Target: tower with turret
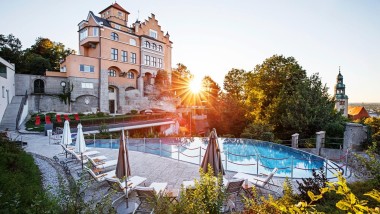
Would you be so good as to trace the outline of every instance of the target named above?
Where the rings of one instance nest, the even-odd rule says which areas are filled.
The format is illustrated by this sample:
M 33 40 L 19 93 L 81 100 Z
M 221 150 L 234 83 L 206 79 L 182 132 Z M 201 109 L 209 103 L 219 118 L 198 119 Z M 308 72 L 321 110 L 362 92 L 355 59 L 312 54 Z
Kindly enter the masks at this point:
M 340 67 L 339 68 L 339 73 L 337 77 L 337 82 L 335 86 L 335 109 L 340 112 L 341 112 L 343 116 L 347 117 L 348 115 L 348 97 L 345 93 L 345 85 L 343 82 L 343 75 L 341 74 Z

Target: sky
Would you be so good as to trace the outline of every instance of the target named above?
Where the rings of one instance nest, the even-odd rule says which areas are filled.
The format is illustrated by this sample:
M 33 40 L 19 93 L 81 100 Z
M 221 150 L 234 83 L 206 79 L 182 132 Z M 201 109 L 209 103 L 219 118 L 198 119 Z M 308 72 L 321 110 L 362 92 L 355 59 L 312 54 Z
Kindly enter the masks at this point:
M 168 0 L 120 0 L 116 2 L 129 12 L 129 25 L 139 18 L 142 22 L 153 12 L 164 32 L 168 32 L 173 43 L 172 58 L 173 68 L 178 63 L 184 64 L 198 78 L 208 75 L 222 87 L 224 78 L 228 71 L 234 68 L 252 71 L 257 64 L 261 64 L 264 60 L 276 54 L 295 58 L 308 75 L 319 73 L 322 81 L 329 89 L 329 94 L 332 95 L 340 65 L 350 103 L 357 102 L 380 102 L 380 1 L 376 0 L 268 0 L 242 0 L 238 1 L 216 0 L 184 0 L 180 1 Z M 54 41 L 63 43 L 68 48 L 78 50 L 78 23 L 87 18 L 88 12 L 92 11 L 96 14 L 116 1 L 109 0 L 14 0 L 1 2 L 0 25 L 0 34 L 12 34 L 21 40 L 24 49 L 30 47 L 38 37 L 46 37 Z

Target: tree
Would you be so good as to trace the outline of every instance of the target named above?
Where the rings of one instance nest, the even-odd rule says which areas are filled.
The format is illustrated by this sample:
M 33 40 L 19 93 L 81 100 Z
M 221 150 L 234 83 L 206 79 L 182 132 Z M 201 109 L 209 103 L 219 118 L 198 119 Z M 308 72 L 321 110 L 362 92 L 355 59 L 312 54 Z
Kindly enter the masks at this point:
M 23 69 L 23 51 L 21 50 L 22 46 L 21 41 L 17 38 L 14 35 L 10 34 L 6 36 L 2 34 L 0 34 L 0 57 L 1 57 L 11 63 L 14 63 L 16 66 L 16 70 L 17 72 Z
M 221 122 L 221 98 L 220 100 L 221 91 L 220 86 L 209 76 L 205 76 L 202 81 L 202 85 L 201 100 L 205 101 L 206 110 L 207 114 L 207 119 L 211 128 L 216 128 L 218 131 L 218 133 L 223 133 L 222 129 L 223 130 Z
M 289 138 L 290 134 L 299 133 L 305 137 L 309 137 L 315 134 L 316 131 L 320 131 L 327 127 L 331 123 L 340 118 L 334 108 L 334 100 L 328 95 L 326 85 L 323 85 L 317 73 L 308 78 L 305 71 L 293 57 L 287 57 L 274 55 L 264 61 L 261 65 L 257 65 L 253 72 L 249 73 L 248 80 L 246 85 L 247 97 L 246 105 L 249 110 L 249 115 L 252 123 L 257 124 L 265 124 L 272 127 L 277 137 L 282 138 Z
M 178 63 L 176 68 L 172 70 L 172 82 L 171 89 L 176 96 L 180 97 L 182 102 L 186 105 L 190 105 L 191 101 L 194 99 L 189 89 L 189 83 L 193 76 L 184 64 Z
M 155 87 L 160 91 L 160 95 L 163 96 L 167 96 L 171 95 L 170 91 L 169 78 L 167 71 L 163 70 L 159 70 L 157 73 L 155 80 Z
M 54 42 L 47 38 L 44 38 L 40 37 L 36 39 L 36 43 L 26 50 L 26 52 L 31 53 L 37 54 L 46 59 L 48 59 L 51 66 L 51 70 L 55 71 L 59 71 L 60 69 L 60 61 L 65 58 L 69 55 L 74 53 L 74 51 L 70 49 L 65 49 L 65 46 L 61 43 Z
M 237 100 L 241 100 L 245 99 L 245 94 L 244 87 L 246 83 L 247 75 L 247 73 L 242 69 L 231 69 L 227 74 L 224 79 L 224 83 L 223 86 L 227 94 L 231 97 L 233 97 L 237 99 Z

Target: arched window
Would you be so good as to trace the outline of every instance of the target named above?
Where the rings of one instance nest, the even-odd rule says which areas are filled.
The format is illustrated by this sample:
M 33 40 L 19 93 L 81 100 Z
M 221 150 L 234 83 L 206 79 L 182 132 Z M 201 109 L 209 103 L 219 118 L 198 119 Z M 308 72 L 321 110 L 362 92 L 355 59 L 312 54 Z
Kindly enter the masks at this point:
M 136 40 L 134 39 L 130 39 L 130 45 L 135 46 L 136 46 Z
M 149 42 L 147 41 L 145 41 L 145 47 L 150 48 L 151 47 Z
M 128 72 L 127 73 L 127 78 L 130 79 L 134 79 L 134 73 L 130 71 Z
M 112 69 L 111 68 L 108 72 L 108 76 L 112 77 L 116 77 L 116 71 Z
M 112 87 L 109 87 L 108 90 L 110 93 L 114 93 L 115 91 L 116 90 Z
M 129 87 L 128 87 L 124 90 L 127 91 L 134 90 L 135 88 L 131 86 Z
M 152 49 L 157 50 L 157 46 L 154 42 L 152 45 Z
M 34 82 L 34 93 L 44 93 L 44 81 L 40 79 L 36 79 Z
M 111 35 L 111 39 L 115 41 L 118 41 L 119 39 L 118 33 L 117 35 L 115 32 L 112 32 Z
M 158 49 L 161 53 L 163 51 L 163 47 L 160 45 L 159 44 Z

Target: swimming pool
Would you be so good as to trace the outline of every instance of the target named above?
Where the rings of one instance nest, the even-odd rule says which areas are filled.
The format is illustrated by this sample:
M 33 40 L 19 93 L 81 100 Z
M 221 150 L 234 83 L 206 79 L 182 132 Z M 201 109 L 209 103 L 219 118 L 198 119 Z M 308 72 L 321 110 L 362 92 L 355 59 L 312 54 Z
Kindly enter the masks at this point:
M 223 138 L 218 139 L 220 145 L 223 165 L 225 169 L 232 171 L 254 174 L 262 173 L 267 174 L 272 171 L 276 166 L 279 170 L 275 175 L 279 177 L 303 178 L 312 176 L 312 169 L 324 168 L 328 178 L 334 177 L 338 167 L 335 163 L 317 156 L 295 149 L 282 145 L 266 142 L 248 139 Z M 208 142 L 208 138 L 172 138 L 150 139 L 127 139 L 128 150 L 143 152 L 197 164 L 201 162 L 205 152 Z M 97 147 L 118 149 L 119 145 L 119 139 L 114 140 L 95 140 L 95 145 L 93 140 L 88 140 L 87 147 Z

